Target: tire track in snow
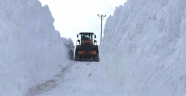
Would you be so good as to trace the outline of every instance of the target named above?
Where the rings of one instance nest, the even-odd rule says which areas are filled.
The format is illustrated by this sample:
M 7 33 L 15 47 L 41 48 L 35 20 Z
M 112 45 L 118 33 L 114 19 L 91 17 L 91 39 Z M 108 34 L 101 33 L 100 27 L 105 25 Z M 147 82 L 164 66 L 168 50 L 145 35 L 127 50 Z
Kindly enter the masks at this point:
M 38 84 L 35 86 L 29 89 L 29 90 L 25 96 L 36 96 L 43 93 L 47 92 L 54 89 L 55 88 L 61 83 L 62 83 L 66 73 L 70 71 L 71 67 L 75 62 L 73 64 L 73 62 L 69 64 L 67 64 L 69 65 L 63 68 L 62 69 L 60 73 L 54 76 L 55 77 L 51 79 L 46 81 L 46 82 L 39 84 Z

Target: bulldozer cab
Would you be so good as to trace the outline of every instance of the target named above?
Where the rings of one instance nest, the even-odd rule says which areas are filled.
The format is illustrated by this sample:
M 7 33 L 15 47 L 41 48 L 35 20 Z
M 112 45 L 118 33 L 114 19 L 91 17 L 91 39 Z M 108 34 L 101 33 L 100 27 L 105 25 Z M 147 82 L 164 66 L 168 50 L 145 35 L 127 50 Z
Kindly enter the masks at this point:
M 93 40 L 97 37 L 96 36 L 94 33 L 86 32 L 82 32 L 78 34 L 77 35 L 78 39 L 80 34 L 80 39 L 78 40 L 79 44 L 80 45 L 84 43 L 89 43 L 93 45 L 98 42 L 95 40 Z M 94 38 L 93 39 L 93 37 L 94 37 Z
M 81 40 L 84 41 L 92 41 L 92 34 L 81 34 Z

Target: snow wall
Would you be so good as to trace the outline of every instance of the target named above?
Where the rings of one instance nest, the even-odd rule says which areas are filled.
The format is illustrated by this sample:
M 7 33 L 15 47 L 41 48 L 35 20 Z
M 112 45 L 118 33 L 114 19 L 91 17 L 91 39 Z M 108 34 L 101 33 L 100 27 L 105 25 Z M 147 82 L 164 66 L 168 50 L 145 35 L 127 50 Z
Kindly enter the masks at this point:
M 27 92 L 30 87 L 34 86 L 39 83 L 43 82 L 61 71 L 61 66 L 63 66 L 70 61 L 69 51 L 73 47 L 73 43 L 69 38 L 69 40 L 61 38 L 59 32 L 56 31 L 53 25 L 54 19 L 51 14 L 49 10 L 48 6 L 42 7 L 41 3 L 37 0 L 1 0 L 0 3 L 0 96 L 22 96 Z
M 128 0 L 123 6 L 119 6 L 115 11 L 113 16 L 111 16 L 107 19 L 104 31 L 103 46 L 100 48 L 101 52 L 101 66 L 104 71 L 106 75 L 106 79 L 110 78 L 114 86 L 119 87 L 120 92 L 124 92 L 125 96 L 186 96 L 186 32 L 186 0 Z

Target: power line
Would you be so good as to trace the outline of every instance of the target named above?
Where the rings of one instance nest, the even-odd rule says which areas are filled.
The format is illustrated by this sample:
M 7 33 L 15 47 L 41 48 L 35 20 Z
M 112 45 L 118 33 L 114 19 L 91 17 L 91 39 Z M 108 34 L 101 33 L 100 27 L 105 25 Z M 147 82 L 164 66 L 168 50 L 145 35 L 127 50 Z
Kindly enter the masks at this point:
M 103 18 L 107 16 L 102 14 L 102 15 L 97 14 L 98 16 L 99 18 L 100 16 L 101 22 L 101 33 L 100 40 L 100 44 L 101 46 L 102 38 L 102 20 L 105 19 Z

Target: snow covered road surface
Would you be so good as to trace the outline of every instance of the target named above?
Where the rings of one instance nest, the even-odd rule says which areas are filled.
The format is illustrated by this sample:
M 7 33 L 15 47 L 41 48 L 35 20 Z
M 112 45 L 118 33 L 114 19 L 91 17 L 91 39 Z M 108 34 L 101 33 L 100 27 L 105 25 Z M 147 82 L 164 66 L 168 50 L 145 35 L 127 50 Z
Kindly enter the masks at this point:
M 103 85 L 104 80 L 100 80 L 102 75 L 101 76 L 100 69 L 100 64 L 96 62 L 85 62 L 87 61 L 77 62 L 74 61 L 70 63 L 69 64 L 67 67 L 62 68 L 63 72 L 62 70 L 61 73 L 54 76 L 54 78 L 52 78 L 49 80 L 30 89 L 29 95 L 32 96 L 86 96 L 95 94 L 101 94 L 103 91 L 104 90 L 102 85 Z M 26 95 L 28 96 L 28 94 Z M 100 96 L 102 95 L 98 95 Z M 100 82 L 101 81 L 103 82 Z
M 63 82 L 65 74 L 68 72 L 72 64 L 73 63 L 70 63 L 65 67 L 59 65 L 62 69 L 60 73 L 56 75 L 52 78 L 51 79 L 44 82 L 45 83 L 38 84 L 35 86 L 29 89 L 28 94 L 27 92 L 26 96 L 33 96 L 41 94 L 51 90 L 55 88 L 61 83 Z
M 62 67 L 62 71 L 49 80 L 48 80 L 45 82 L 37 85 L 31 88 L 29 92 L 24 96 L 122 96 L 126 93 L 123 93 L 123 91 L 121 87 L 119 89 L 117 86 L 113 86 L 113 84 L 112 80 L 109 79 L 104 77 L 105 75 L 101 69 L 100 64 L 102 63 L 96 62 L 89 62 L 85 61 L 79 62 L 72 61 L 66 67 Z

